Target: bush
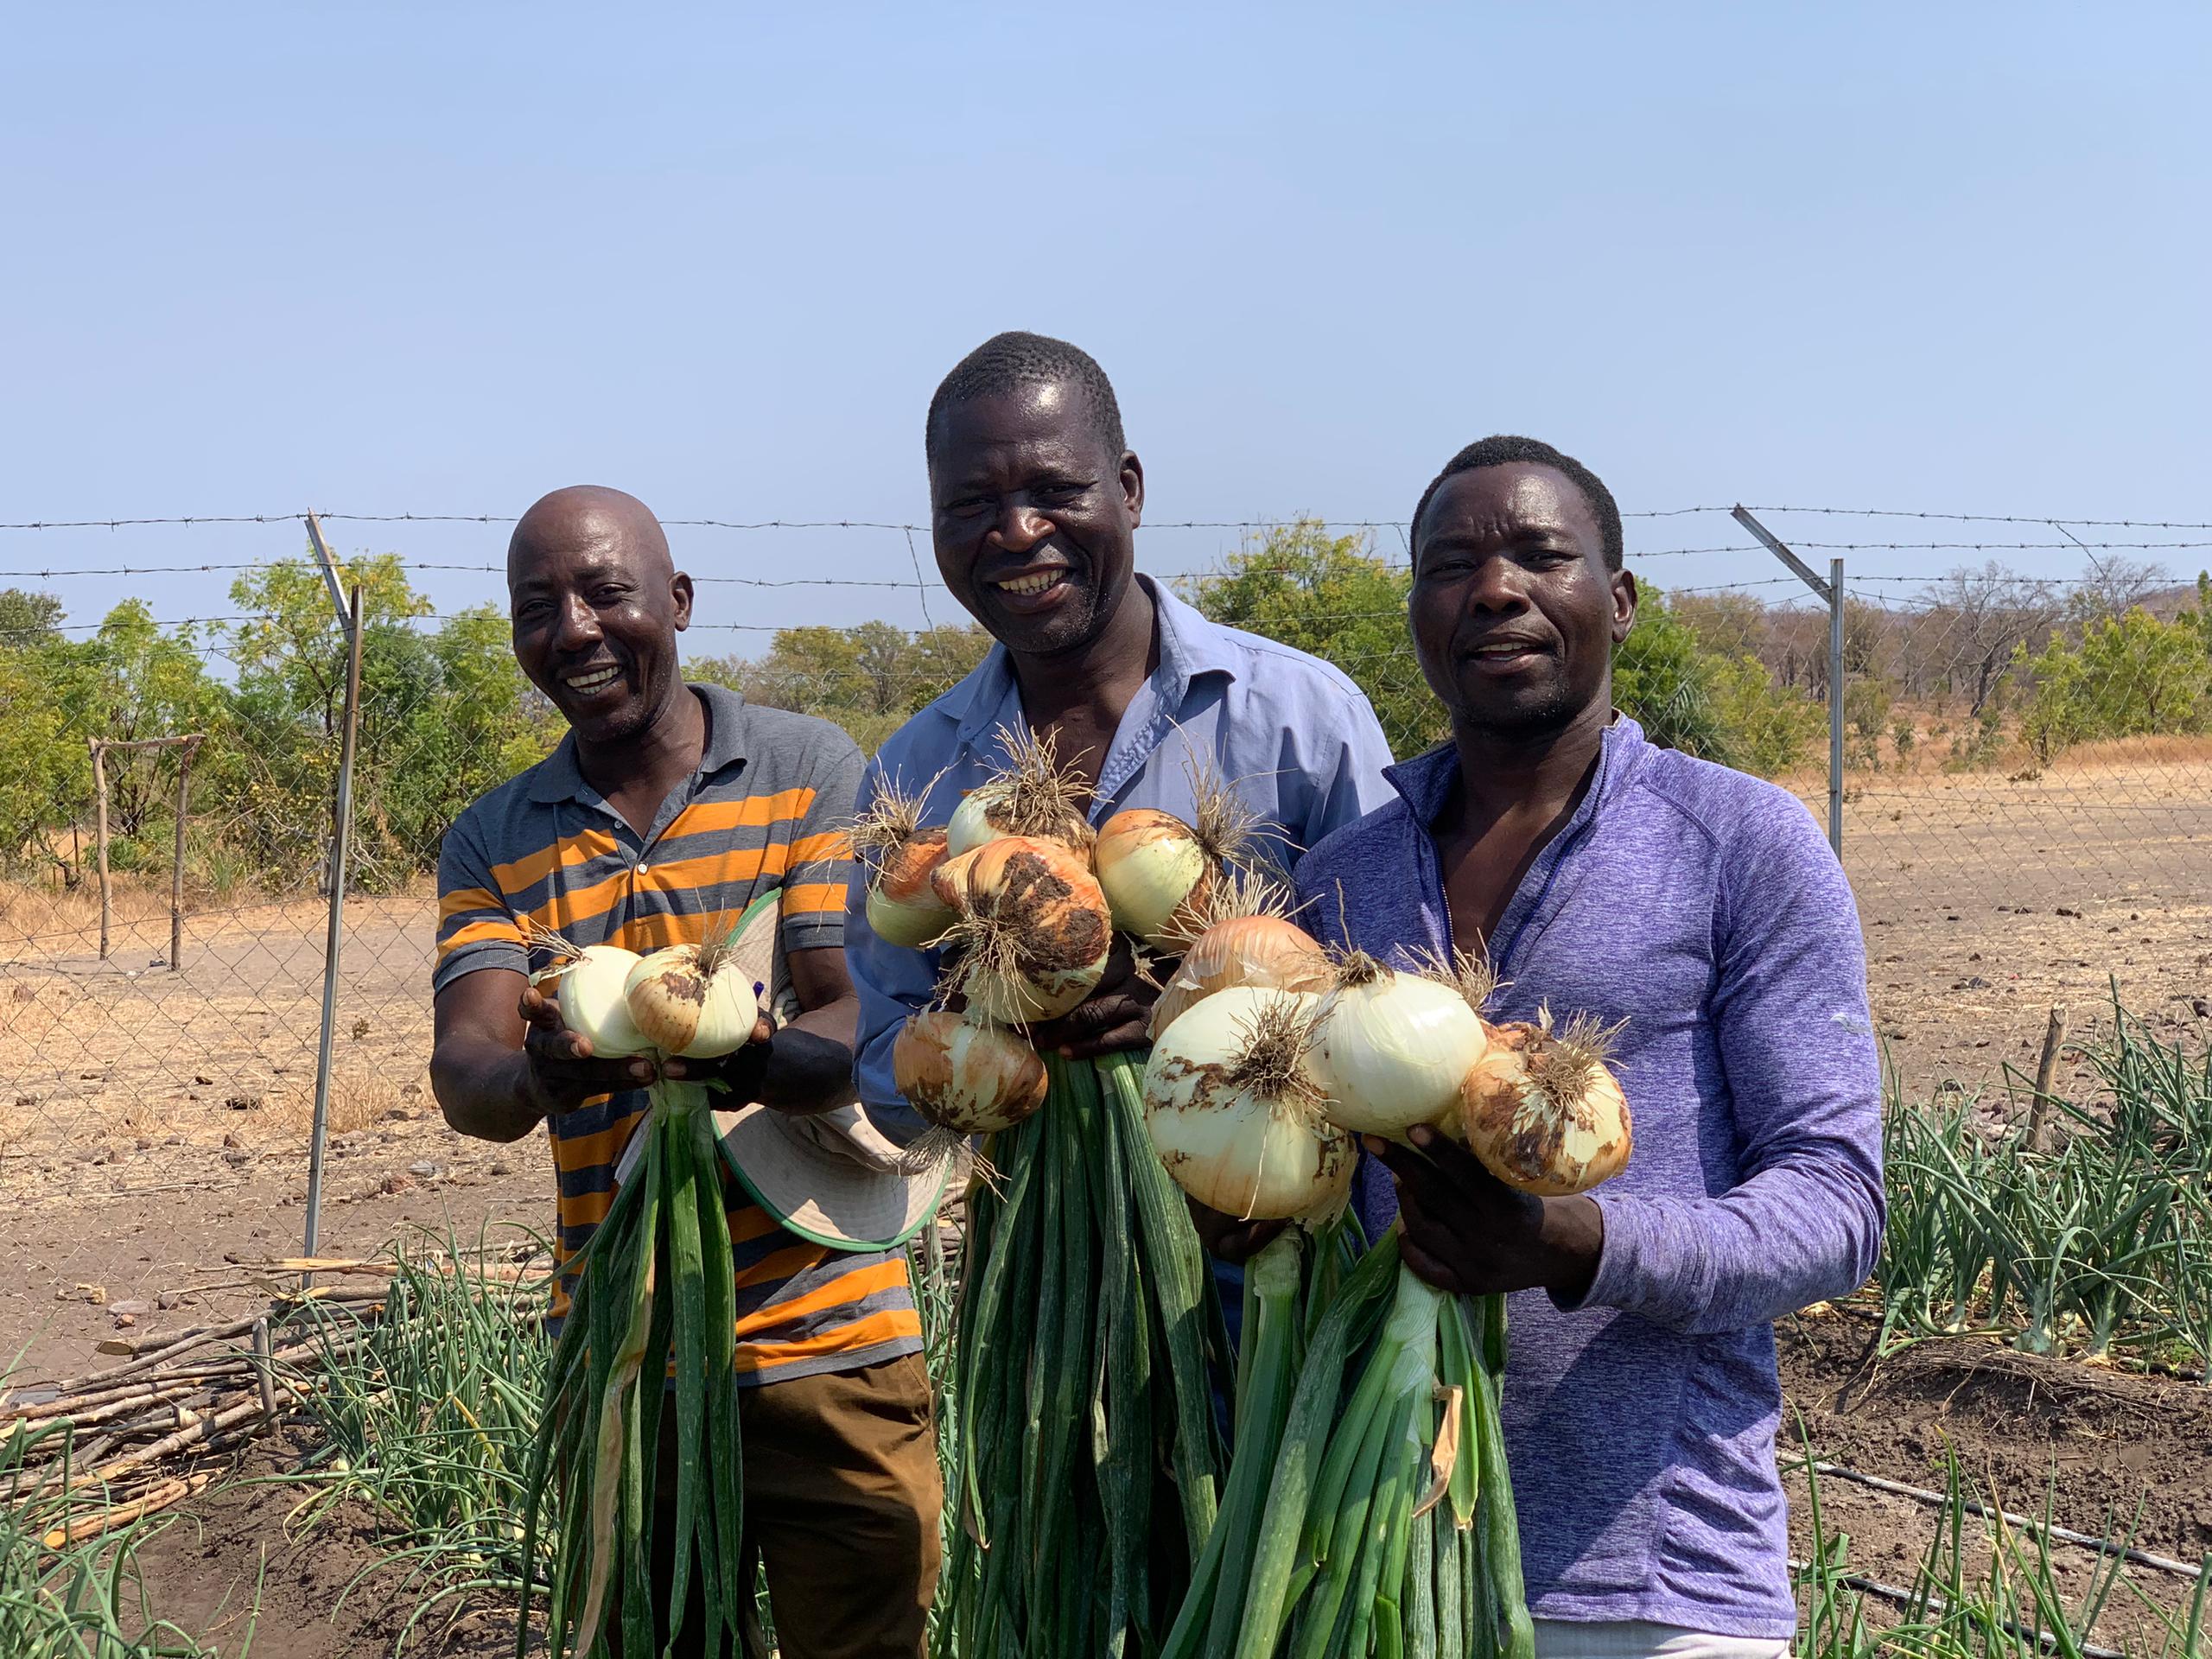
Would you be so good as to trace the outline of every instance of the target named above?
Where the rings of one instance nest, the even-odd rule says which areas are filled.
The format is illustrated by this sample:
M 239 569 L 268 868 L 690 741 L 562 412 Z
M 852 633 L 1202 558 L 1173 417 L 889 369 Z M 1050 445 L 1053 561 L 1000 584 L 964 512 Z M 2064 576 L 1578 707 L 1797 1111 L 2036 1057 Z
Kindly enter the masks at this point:
M 1659 588 L 1644 586 L 1636 625 L 1614 657 L 1615 704 L 1640 722 L 1653 742 L 1760 776 L 1775 776 L 1796 766 L 1822 721 L 1820 708 L 1777 686 L 1765 667 L 1753 656 L 1729 657 L 1707 648 L 1690 623 L 1669 607 Z

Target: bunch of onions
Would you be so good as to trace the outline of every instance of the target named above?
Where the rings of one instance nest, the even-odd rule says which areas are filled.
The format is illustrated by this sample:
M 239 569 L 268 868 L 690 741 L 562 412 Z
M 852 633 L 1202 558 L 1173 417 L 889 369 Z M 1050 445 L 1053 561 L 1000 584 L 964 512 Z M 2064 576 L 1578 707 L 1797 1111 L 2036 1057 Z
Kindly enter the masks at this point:
M 1459 1109 L 1462 1084 L 1490 1049 L 1489 1028 L 1459 987 L 1419 973 L 1401 973 L 1356 948 L 1334 958 L 1332 982 L 1316 1010 L 1313 1070 L 1327 1097 L 1329 1116 L 1346 1131 L 1402 1140 L 1413 1127 L 1445 1121 Z
M 1189 945 L 1214 921 L 1213 894 L 1226 881 L 1250 868 L 1259 820 L 1235 789 L 1192 751 L 1189 766 L 1195 809 L 1190 823 L 1157 808 L 1132 808 L 1113 815 L 1099 829 L 1093 861 L 1116 927 L 1157 950 L 1175 951 Z
M 1535 1024 L 1516 1023 L 1495 1028 L 1489 1053 L 1463 1079 L 1457 1116 L 1466 1145 L 1492 1173 L 1511 1186 L 1541 1196 L 1566 1196 L 1583 1192 L 1618 1173 L 1630 1159 L 1633 1142 L 1631 1115 L 1624 1090 L 1606 1062 L 1618 1027 L 1605 1028 L 1588 1014 L 1575 1014 L 1556 1031 L 1547 1007 Z
M 1247 872 L 1233 872 L 1214 886 L 1205 902 L 1207 925 L 1185 951 L 1153 1008 L 1149 1031 L 1155 1043 L 1184 1013 L 1218 991 L 1238 986 L 1317 993 L 1328 989 L 1333 982 L 1332 965 L 1319 944 L 1281 913 L 1282 893 L 1271 881 Z
M 1154 1148 L 1176 1183 L 1201 1205 L 1243 1219 L 1328 1220 L 1344 1208 L 1357 1154 L 1351 1137 L 1323 1115 L 1322 1090 L 1310 1067 L 1309 1047 L 1316 997 L 1302 993 L 1240 985 L 1217 992 L 1175 1021 L 1154 1046 L 1142 1078 L 1147 1125 Z
M 1052 740 L 1001 727 L 997 734 L 1007 761 L 986 782 L 967 794 L 952 813 L 947 830 L 950 855 L 957 857 L 1002 836 L 1058 841 L 1087 857 L 1096 838 L 1086 813 L 1092 791 L 1058 769 Z
M 682 1609 L 692 1572 L 705 1582 L 703 1640 L 710 1651 L 735 1630 L 750 1593 L 735 1548 L 742 1508 L 741 1440 L 735 1387 L 734 1271 L 709 1086 L 662 1078 L 652 1084 L 641 1155 L 583 1249 L 563 1270 L 575 1277 L 574 1298 L 550 1363 L 545 1406 L 528 1472 L 523 1560 L 533 1561 L 546 1494 L 559 1491 L 565 1513 L 550 1595 L 550 1650 L 556 1655 L 589 1655 L 601 1640 L 621 1659 L 657 1652 L 650 1617 L 610 1626 L 611 1589 L 631 1563 L 651 1560 L 663 1376 L 673 1374 L 677 1468 L 675 1605 Z M 760 905 L 731 926 L 717 926 L 703 944 L 680 944 L 641 957 L 615 945 L 555 946 L 563 958 L 537 979 L 556 977 L 563 1023 L 591 1042 L 594 1055 L 711 1058 L 731 1053 L 755 1035 L 757 990 L 735 957 L 735 945 Z M 528 1630 L 531 1585 L 524 1586 L 523 1628 Z
M 731 956 L 736 936 L 734 929 L 720 932 L 703 944 L 679 944 L 642 955 L 606 943 L 582 948 L 533 978 L 557 982 L 556 1001 L 564 1027 L 590 1040 L 594 1058 L 613 1058 L 649 1054 L 700 1058 L 726 1057 L 753 1039 L 760 1010 L 755 987 Z
M 1057 840 L 1001 836 L 939 865 L 932 879 L 935 892 L 958 916 L 939 943 L 959 954 L 953 969 L 953 984 L 978 1018 L 998 1024 L 1023 1025 L 1058 1017 L 1081 1004 L 1100 983 L 1110 953 L 1112 929 L 1104 896 L 1081 855 Z
M 886 782 L 866 812 L 855 822 L 851 836 L 855 853 L 864 862 L 871 875 L 865 911 L 873 931 L 884 941 L 909 950 L 932 944 L 957 918 L 956 912 L 936 895 L 931 878 L 950 853 L 947 829 L 921 825 L 922 797 Z
M 906 1154 L 914 1167 L 934 1167 L 964 1147 L 969 1137 L 999 1133 L 1023 1121 L 1043 1104 L 1049 1087 L 1046 1069 L 1036 1052 L 1014 1032 L 967 1014 L 930 1008 L 910 1016 L 894 1039 L 891 1057 L 895 1087 L 932 1127 Z
M 1180 1595 L 1184 1559 L 1195 1565 L 1213 1523 L 1220 1463 L 1205 1340 L 1211 1280 L 1190 1212 L 1147 1140 L 1137 1058 L 1121 1053 L 1079 1062 L 1038 1048 L 1028 1028 L 1073 1011 L 1100 987 L 1115 944 L 1115 912 L 1097 874 L 1089 788 L 1058 771 L 1050 741 L 1002 729 L 1003 764 L 955 809 L 938 843 L 911 802 L 893 802 L 861 824 L 855 840 L 875 856 L 868 915 L 880 939 L 943 953 L 936 1005 L 911 1015 L 893 1042 L 895 1086 L 929 1126 L 906 1154 L 911 1166 L 932 1169 L 981 1138 L 966 1195 L 969 1229 L 953 1343 L 961 1410 L 949 1497 L 961 1513 L 950 1542 L 934 1645 L 940 1650 L 1087 1654 L 1154 1647 L 1153 1611 Z M 1174 1503 L 1129 1502 L 1164 1468 L 1173 1474 Z

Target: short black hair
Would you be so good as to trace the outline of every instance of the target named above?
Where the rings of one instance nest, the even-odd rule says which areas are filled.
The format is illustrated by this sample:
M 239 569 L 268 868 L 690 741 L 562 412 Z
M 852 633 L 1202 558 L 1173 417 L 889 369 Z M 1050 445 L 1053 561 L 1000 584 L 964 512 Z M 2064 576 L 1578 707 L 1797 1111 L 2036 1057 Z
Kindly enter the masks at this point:
M 1621 518 L 1615 499 L 1605 485 L 1582 463 L 1547 443 L 1523 436 L 1497 434 L 1465 446 L 1451 459 L 1422 493 L 1408 530 L 1408 544 L 1417 556 L 1419 525 L 1427 505 L 1446 480 L 1457 474 L 1483 467 L 1515 463 L 1541 464 L 1560 472 L 1576 486 L 1598 524 L 1605 563 L 1609 570 L 1619 571 L 1624 563 L 1624 538 Z
M 1085 393 L 1098 434 L 1116 461 L 1127 450 L 1116 395 L 1103 368 L 1089 353 L 1065 340 L 1022 331 L 1009 331 L 993 336 L 963 358 L 939 384 L 928 407 L 925 433 L 925 450 L 932 443 L 942 416 L 951 406 L 979 397 L 1003 395 L 1022 387 L 1072 383 Z

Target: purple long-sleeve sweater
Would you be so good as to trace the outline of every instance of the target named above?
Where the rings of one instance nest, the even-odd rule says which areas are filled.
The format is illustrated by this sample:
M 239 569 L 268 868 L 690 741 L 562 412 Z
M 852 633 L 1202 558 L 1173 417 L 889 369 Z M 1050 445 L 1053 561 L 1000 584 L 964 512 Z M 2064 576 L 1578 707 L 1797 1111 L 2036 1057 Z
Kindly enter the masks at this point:
M 1772 785 L 1649 744 L 1635 722 L 1618 718 L 1605 734 L 1596 775 L 1575 815 L 1536 860 L 1503 913 L 1491 950 L 1503 988 L 1493 1017 L 1533 1020 L 1539 1007 L 1625 1022 L 1614 1063 L 1633 1109 L 1634 1151 L 1625 1171 L 1593 1193 L 1605 1217 L 1603 1250 L 1591 1292 L 1573 1308 L 1534 1291 L 1513 1296 L 1504 1416 L 1533 1612 L 1577 1622 L 1642 1618 L 1732 1636 L 1785 1637 L 1795 1626 L 1775 1446 L 1781 1402 L 1770 1321 L 1802 1306 L 1849 1293 L 1872 1270 L 1884 1223 L 1878 1067 L 1868 1013 L 1861 931 L 1844 874 L 1802 804 Z M 1296 869 L 1309 924 L 1326 936 L 1398 960 L 1454 944 L 1432 830 L 1450 795 L 1459 762 L 1448 747 L 1390 769 L 1400 798 L 1322 840 Z M 1369 1217 L 1395 1211 L 1395 1197 L 1366 1185 L 1358 1207 Z

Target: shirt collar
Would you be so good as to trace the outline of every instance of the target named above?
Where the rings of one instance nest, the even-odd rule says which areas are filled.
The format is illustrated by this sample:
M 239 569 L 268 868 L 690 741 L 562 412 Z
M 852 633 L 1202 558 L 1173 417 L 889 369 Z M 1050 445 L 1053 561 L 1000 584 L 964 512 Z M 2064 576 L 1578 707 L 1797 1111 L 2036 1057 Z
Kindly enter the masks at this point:
M 1160 661 L 1151 682 L 1161 702 L 1171 710 L 1179 710 L 1194 680 L 1214 673 L 1234 679 L 1241 663 L 1231 630 L 1218 625 L 1147 575 L 1136 576 L 1154 601 Z M 1018 690 L 1009 654 L 1002 645 L 995 644 L 977 668 L 948 696 L 944 712 L 957 721 L 962 742 L 971 744 L 1001 725 L 1011 727 L 1020 712 Z
M 1421 826 L 1433 829 L 1442 812 L 1460 769 L 1456 747 L 1448 740 L 1430 750 L 1384 769 L 1384 776 L 1405 801 Z M 1643 731 L 1638 722 L 1617 711 L 1602 734 L 1599 778 L 1585 804 L 1592 809 L 1616 789 L 1634 755 L 1646 744 Z
M 709 732 L 696 775 L 708 776 L 745 760 L 746 702 L 741 693 L 717 684 L 685 683 L 704 702 Z M 528 793 L 533 803 L 553 804 L 582 798 L 591 791 L 578 766 L 573 733 L 565 733 L 554 752 L 536 770 Z

